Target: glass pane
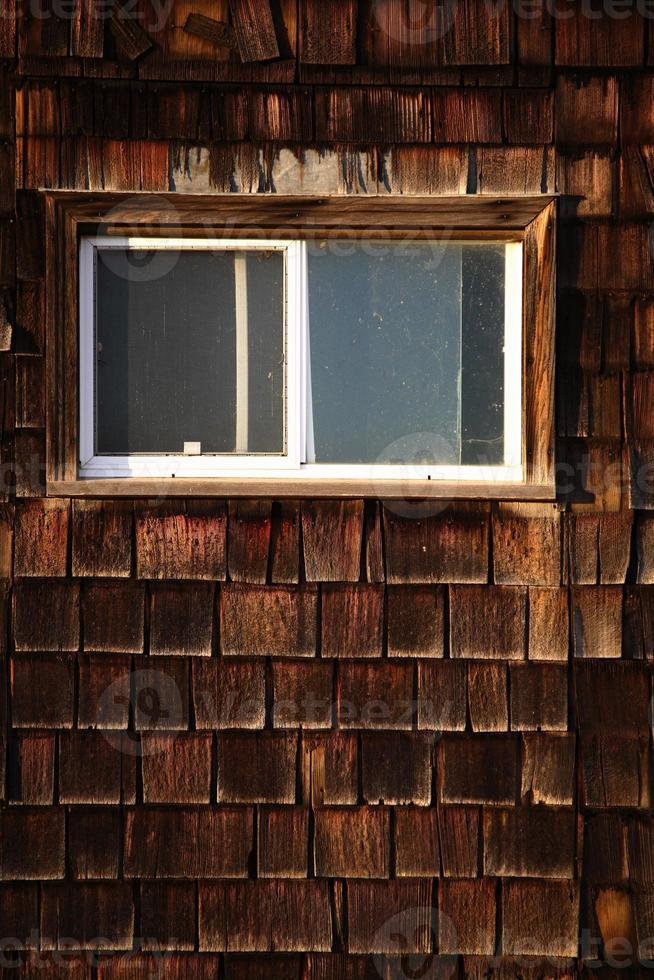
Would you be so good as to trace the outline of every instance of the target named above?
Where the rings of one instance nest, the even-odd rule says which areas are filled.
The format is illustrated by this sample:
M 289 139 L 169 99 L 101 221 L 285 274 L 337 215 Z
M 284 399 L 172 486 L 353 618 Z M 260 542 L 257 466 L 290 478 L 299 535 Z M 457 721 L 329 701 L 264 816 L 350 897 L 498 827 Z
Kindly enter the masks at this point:
M 186 442 L 200 442 L 202 453 L 282 453 L 284 449 L 284 329 L 283 325 L 284 261 L 281 252 L 175 251 L 139 251 L 107 248 L 98 252 L 96 289 L 96 453 L 182 453 Z
M 504 246 L 498 244 L 331 242 L 309 245 L 310 356 L 315 459 L 316 463 L 434 465 L 480 462 L 503 462 Z
M 463 251 L 462 435 L 461 463 L 471 465 L 500 465 L 504 459 L 504 321 L 505 247 L 500 245 L 466 246 Z
M 459 412 L 461 247 L 389 245 L 364 242 L 353 244 L 326 242 L 322 248 L 311 250 L 309 261 L 310 291 L 310 339 L 315 449 L 316 461 L 337 463 L 416 462 L 411 456 L 427 448 L 431 458 L 423 461 L 456 463 L 459 443 Z

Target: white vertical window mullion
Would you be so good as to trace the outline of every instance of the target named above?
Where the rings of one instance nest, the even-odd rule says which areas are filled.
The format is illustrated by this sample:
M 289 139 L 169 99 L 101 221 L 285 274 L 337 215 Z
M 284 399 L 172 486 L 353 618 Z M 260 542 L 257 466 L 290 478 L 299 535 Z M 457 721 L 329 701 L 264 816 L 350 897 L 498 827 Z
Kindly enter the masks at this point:
M 96 408 L 95 400 L 97 363 L 96 356 L 95 306 L 97 250 L 91 241 L 83 239 L 80 246 L 79 271 L 80 330 L 79 335 L 80 368 L 79 425 L 79 460 L 82 467 L 95 457 L 95 430 Z
M 505 247 L 505 331 L 504 354 L 504 465 L 509 466 L 519 466 L 522 462 L 522 308 L 523 282 L 523 248 L 521 243 L 508 243 Z
M 249 444 L 249 340 L 248 317 L 247 276 L 247 253 L 242 252 L 234 254 L 236 337 L 236 420 L 235 453 L 247 453 Z
M 286 255 L 285 326 L 285 352 L 286 418 L 286 434 L 287 466 L 292 469 L 298 469 L 303 461 L 304 445 L 304 403 L 303 399 L 304 381 L 304 345 L 306 302 L 306 253 L 305 244 L 300 241 L 294 241 L 288 244 Z

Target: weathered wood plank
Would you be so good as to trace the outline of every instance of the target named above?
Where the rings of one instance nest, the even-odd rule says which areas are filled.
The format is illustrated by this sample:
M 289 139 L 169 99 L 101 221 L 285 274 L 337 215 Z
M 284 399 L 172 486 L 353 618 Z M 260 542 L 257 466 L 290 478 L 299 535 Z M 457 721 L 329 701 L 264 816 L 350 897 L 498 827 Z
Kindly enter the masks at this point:
M 316 3 L 311 0 L 300 0 L 299 23 L 300 61 L 307 64 L 341 65 L 352 65 L 356 63 L 356 33 L 358 0 L 324 0 L 320 3 Z
M 308 582 L 355 582 L 359 580 L 361 571 L 364 505 L 362 500 L 348 501 L 303 501 L 301 509 L 305 575 Z
M 271 515 L 272 501 L 242 500 L 229 503 L 228 514 L 228 573 L 231 580 L 237 582 L 251 582 L 259 584 L 265 584 L 267 576 L 271 531 Z
M 242 61 L 246 62 L 261 61 L 279 57 L 279 49 L 275 30 L 275 26 L 269 0 L 230 0 L 230 9 L 237 42 Z

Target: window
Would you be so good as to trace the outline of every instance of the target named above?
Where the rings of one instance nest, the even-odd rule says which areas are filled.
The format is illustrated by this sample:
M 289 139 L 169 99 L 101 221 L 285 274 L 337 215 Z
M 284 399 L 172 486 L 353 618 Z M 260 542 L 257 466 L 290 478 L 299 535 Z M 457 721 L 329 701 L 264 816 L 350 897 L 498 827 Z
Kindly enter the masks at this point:
M 54 222 L 67 246 L 55 254 L 71 283 L 55 306 L 62 314 L 52 319 L 49 477 L 55 491 L 102 493 L 111 480 L 111 492 L 158 491 L 150 481 L 166 481 L 165 491 L 220 493 L 339 493 L 393 495 L 508 495 L 542 498 L 553 495 L 552 425 L 553 203 L 541 198 L 498 202 L 469 198 L 300 202 L 295 199 L 181 199 L 152 227 L 153 208 L 128 200 L 93 209 L 79 196 L 52 195 Z M 66 388 L 62 418 L 57 418 L 57 384 Z M 75 312 L 76 336 L 70 337 L 71 312 Z

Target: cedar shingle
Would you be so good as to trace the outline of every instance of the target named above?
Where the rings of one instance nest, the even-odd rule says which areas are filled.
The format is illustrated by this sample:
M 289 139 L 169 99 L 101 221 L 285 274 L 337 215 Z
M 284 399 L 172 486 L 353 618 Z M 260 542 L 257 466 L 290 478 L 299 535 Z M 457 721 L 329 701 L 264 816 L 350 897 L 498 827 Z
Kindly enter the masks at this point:
M 586 818 L 584 825 L 584 877 L 592 884 L 626 885 L 630 874 L 635 882 L 639 879 L 639 866 L 638 853 L 634 854 L 634 867 L 629 866 L 627 854 L 627 826 L 621 814 L 601 813 Z M 629 827 L 630 859 L 632 843 L 637 845 L 640 830 L 646 825 L 633 821 Z
M 232 20 L 240 55 L 243 62 L 262 61 L 279 57 L 279 50 L 272 11 L 269 0 L 260 0 L 256 3 L 251 0 L 230 0 L 230 8 Z
M 80 656 L 79 661 L 79 688 L 78 727 L 116 730 L 127 729 L 129 720 L 131 669 L 130 658 L 101 655 L 99 656 Z
M 432 99 L 433 123 L 436 143 L 502 143 L 502 95 L 500 90 L 461 88 L 458 89 L 434 89 Z
M 151 730 L 172 731 L 187 729 L 189 725 L 189 661 L 179 657 L 165 658 L 161 657 L 154 660 L 147 658 L 136 659 L 134 663 L 135 668 L 132 677 L 132 687 L 131 702 L 134 714 L 134 726 L 137 731 L 147 731 Z
M 99 581 L 85 584 L 83 593 L 84 645 L 85 651 L 125 653 L 142 653 L 144 644 L 144 588 L 142 583 L 118 581 L 114 582 Z
M 555 30 L 556 64 L 570 66 L 582 65 L 601 66 L 641 66 L 644 60 L 645 20 L 640 8 L 622 8 L 622 14 L 617 17 L 606 8 L 583 5 L 566 9 L 566 17 L 555 16 Z
M 188 584 L 177 583 L 173 585 L 153 585 L 151 593 L 151 612 L 150 653 L 154 655 L 211 656 L 215 598 L 214 586 L 210 583 Z
M 638 563 L 637 568 L 637 583 L 644 585 L 654 585 L 654 515 L 641 513 L 637 515 L 636 536 L 636 550 Z
M 473 881 L 445 879 L 439 884 L 439 955 L 467 954 L 492 955 L 495 947 L 496 891 L 495 883 L 491 881 Z
M 74 660 L 66 657 L 43 656 L 13 657 L 10 666 L 10 672 L 12 723 L 15 727 L 34 728 L 71 728 L 73 723 L 73 702 Z
M 441 587 L 419 586 L 389 586 L 387 592 L 388 638 L 388 655 L 400 657 L 410 656 L 431 657 L 442 657 L 444 637 L 444 592 Z
M 295 803 L 296 790 L 297 740 L 295 736 L 273 733 L 232 733 L 218 735 L 218 802 L 273 803 Z
M 322 589 L 322 642 L 321 649 L 323 657 L 373 657 L 380 656 L 382 652 L 382 630 L 384 591 L 382 586 L 374 585 L 328 585 Z
M 527 588 L 508 586 L 450 586 L 450 633 L 451 655 L 456 658 L 466 658 L 523 660 L 525 653 L 526 600 Z
M 235 581 L 265 584 L 267 573 L 271 531 L 271 513 L 272 505 L 269 500 L 239 500 L 230 503 L 228 510 L 228 569 L 230 580 Z
M 390 865 L 390 813 L 387 807 L 365 807 L 319 808 L 315 810 L 315 825 L 314 848 L 315 872 L 318 877 L 388 878 Z
M 299 581 L 300 506 L 298 502 L 285 500 L 273 507 L 273 522 L 271 536 L 271 579 L 273 583 L 286 584 L 293 584 Z
M 384 526 L 388 583 L 437 583 L 448 582 L 481 583 L 488 581 L 488 540 L 489 512 L 488 505 L 470 504 L 457 504 L 451 506 L 438 515 L 429 517 L 404 517 L 384 507 Z
M 556 586 L 560 584 L 561 568 L 560 514 L 554 505 L 512 504 L 498 504 L 493 517 L 493 549 L 494 581 L 500 585 Z
M 69 950 L 72 936 L 75 946 L 80 949 L 106 949 L 119 950 L 132 948 L 134 925 L 134 908 L 131 886 L 121 882 L 107 882 L 99 884 L 49 884 L 42 887 L 41 918 L 42 948 Z
M 55 734 L 29 734 L 16 737 L 10 745 L 16 755 L 14 765 L 9 764 L 9 776 L 8 797 L 10 801 L 20 802 L 25 805 L 51 805 L 53 801 L 54 787 Z
M 212 737 L 210 733 L 189 732 L 166 735 L 154 733 L 141 735 L 141 762 L 143 786 L 143 801 L 148 804 L 167 803 L 192 804 L 209 803 L 211 795 L 211 757 Z
M 249 99 L 250 138 L 254 140 L 307 142 L 313 140 L 313 90 L 308 87 L 289 90 L 280 90 L 250 91 Z
M 621 82 L 620 115 L 620 134 L 622 143 L 650 144 L 654 142 L 654 76 L 650 73 L 634 73 L 624 76 Z
M 654 827 L 650 816 L 643 820 L 630 820 L 628 824 L 627 836 L 628 852 L 628 873 L 630 878 L 634 883 L 651 885 L 654 880 Z M 616 866 L 626 877 L 627 871 L 617 861 L 622 859 L 622 854 L 616 859 Z M 617 840 L 622 839 L 618 833 Z M 615 824 L 611 827 L 615 832 Z
M 65 873 L 65 814 L 63 810 L 53 808 L 30 811 L 13 809 L 0 812 L 0 876 L 3 880 L 48 879 L 63 878 Z
M 43 427 L 45 423 L 45 366 L 44 359 L 40 357 L 17 355 L 15 361 L 15 382 L 16 386 L 15 407 L 16 426 L 27 429 L 38 429 Z M 47 548 L 54 548 L 55 556 L 58 549 L 57 543 L 48 542 Z M 46 549 L 44 556 L 47 568 L 49 557 Z
M 631 662 L 590 662 L 574 664 L 574 677 L 577 723 L 582 734 L 606 734 L 644 736 L 648 734 L 650 722 L 650 675 L 644 665 Z
M 38 884 L 10 884 L 0 886 L 0 930 L 2 935 L 6 937 L 12 937 L 19 942 L 7 943 L 7 953 L 10 948 L 34 948 L 38 943 Z
M 463 730 L 466 724 L 466 672 L 464 664 L 448 660 L 422 661 L 418 663 L 418 728 L 423 729 L 431 729 L 436 731 Z
M 348 65 L 355 64 L 357 59 L 356 51 L 357 4 L 354 0 L 324 0 L 318 4 L 309 0 L 303 0 L 300 6 L 299 30 L 300 58 L 302 63 L 329 65 Z
M 572 810 L 555 810 L 540 807 L 521 807 L 506 809 L 492 809 L 484 811 L 483 830 L 484 852 L 484 872 L 491 877 L 573 878 L 576 832 L 576 816 Z
M 273 586 L 265 587 L 232 584 L 221 587 L 221 639 L 223 654 L 228 655 L 294 656 L 314 656 L 316 649 L 317 590 L 313 587 L 299 587 Z
M 134 756 L 128 753 L 121 754 L 119 750 L 120 742 L 113 744 L 99 731 L 61 733 L 59 737 L 59 799 L 62 804 L 117 804 L 123 802 L 132 802 L 135 792 Z
M 347 948 L 350 953 L 402 953 L 406 955 L 432 952 L 432 884 L 428 879 L 406 880 L 396 881 L 347 881 Z M 398 926 L 403 934 L 398 936 Z
M 509 727 L 507 684 L 507 669 L 504 663 L 469 663 L 468 668 L 468 709 L 472 730 L 478 732 L 496 732 L 507 731 Z
M 356 143 L 430 143 L 432 136 L 432 116 L 429 93 L 423 90 L 395 89 L 380 87 L 351 87 L 347 88 L 317 88 L 315 96 L 316 136 L 317 142 Z
M 265 663 L 240 660 L 231 661 L 220 658 L 203 659 L 192 662 L 192 689 L 195 720 L 197 729 L 234 728 L 263 728 L 265 723 Z
M 545 89 L 509 89 L 504 92 L 503 109 L 505 134 L 510 144 L 550 144 L 553 139 L 553 93 Z
M 442 766 L 440 796 L 442 803 L 470 803 L 511 804 L 515 802 L 517 787 L 517 738 L 510 735 L 486 735 L 473 737 L 461 737 L 445 736 L 441 743 L 441 762 Z
M 185 510 L 180 505 L 147 503 L 136 511 L 136 569 L 138 578 L 221 580 L 225 578 L 226 566 L 226 513 L 224 505 L 218 502 L 189 502 Z
M 509 675 L 511 731 L 566 731 L 568 726 L 568 681 L 567 668 L 563 665 L 542 663 L 510 664 Z
M 68 813 L 68 852 L 71 875 L 76 880 L 97 879 L 114 879 L 119 876 L 121 853 L 121 841 L 120 836 L 121 822 L 119 809 L 106 808 L 90 810 L 73 808 Z
M 263 807 L 259 809 L 257 829 L 258 833 L 258 858 L 257 873 L 259 878 L 306 878 L 308 871 L 308 836 L 309 814 L 308 808 L 301 806 Z
M 557 143 L 576 145 L 614 144 L 617 136 L 618 112 L 618 86 L 615 76 L 587 76 L 560 74 L 557 79 L 555 114 L 555 138 Z
M 325 804 L 353 804 L 357 802 L 358 788 L 358 752 L 356 735 L 334 732 L 327 735 L 303 735 L 300 748 L 300 774 L 303 802 L 310 802 L 315 806 Z
M 575 735 L 534 734 L 523 736 L 522 751 L 522 776 L 521 795 L 524 800 L 534 804 L 571 805 L 573 801 L 575 768 Z
M 337 712 L 339 728 L 376 729 L 411 729 L 416 712 L 414 693 L 414 667 L 413 663 L 380 661 L 371 663 L 351 662 L 344 661 L 337 665 L 337 685 L 338 693 Z
M 196 933 L 196 890 L 194 884 L 183 882 L 142 882 L 140 888 L 140 915 L 142 943 L 140 948 L 156 950 L 161 955 L 161 950 L 194 950 Z
M 272 668 L 273 695 L 272 716 L 274 728 L 330 728 L 335 707 L 333 684 L 334 667 L 332 663 L 316 660 L 308 662 L 273 661 Z
M 412 803 L 428 805 L 431 800 L 433 737 L 415 733 L 364 733 L 361 738 L 362 791 L 364 799 L 370 804 L 381 803 L 396 805 Z
M 502 882 L 502 949 L 505 954 L 573 957 L 577 956 L 579 929 L 579 883 L 565 881 L 551 882 L 511 881 Z
M 436 808 L 410 807 L 402 807 L 395 810 L 395 869 L 397 877 L 438 877 L 440 873 L 440 855 L 438 821 L 438 814 Z
M 58 499 L 25 501 L 16 506 L 16 529 L 14 563 L 14 575 L 19 576 L 62 576 L 66 575 L 69 517 L 70 507 L 68 501 Z
M 479 854 L 479 808 L 466 806 L 441 806 L 438 810 L 438 824 L 442 869 L 444 877 L 474 877 L 478 876 Z
M 622 589 L 617 586 L 604 586 L 600 587 L 581 586 L 571 588 L 571 622 L 574 656 L 589 658 L 617 658 L 621 657 L 622 631 Z
M 360 576 L 363 533 L 363 501 L 359 500 L 330 501 L 302 501 L 302 536 L 306 579 L 310 582 L 357 582 Z
M 199 885 L 199 938 L 201 951 L 266 952 L 291 952 L 301 950 L 330 951 L 332 941 L 332 930 L 328 886 L 327 882 L 290 880 L 286 881 L 254 881 Z
M 249 860 L 253 842 L 253 823 L 252 810 L 248 808 L 222 807 L 218 808 L 170 809 L 140 807 L 127 811 L 125 820 L 124 873 L 127 878 L 184 878 L 247 877 Z
M 74 652 L 79 648 L 80 632 L 80 595 L 79 584 L 75 582 L 28 580 L 16 581 L 13 596 L 14 634 L 16 651 L 40 651 L 44 650 Z
M 580 754 L 584 805 L 594 808 L 617 807 L 647 808 L 650 804 L 649 770 L 650 756 L 648 740 L 631 737 L 598 735 L 582 737 L 580 741 L 581 749 Z
M 446 9 L 442 11 L 443 21 L 428 19 L 428 30 L 442 36 L 442 57 L 444 65 L 505 65 L 510 61 L 509 40 L 511 32 L 510 23 L 511 4 L 505 2 L 481 7 L 472 0 L 463 0 L 450 11 Z M 410 29 L 414 22 L 409 21 Z M 423 11 L 419 6 L 416 11 Z
M 638 586 L 626 590 L 624 606 L 624 651 L 626 656 L 635 659 L 651 658 L 654 654 L 654 588 Z

